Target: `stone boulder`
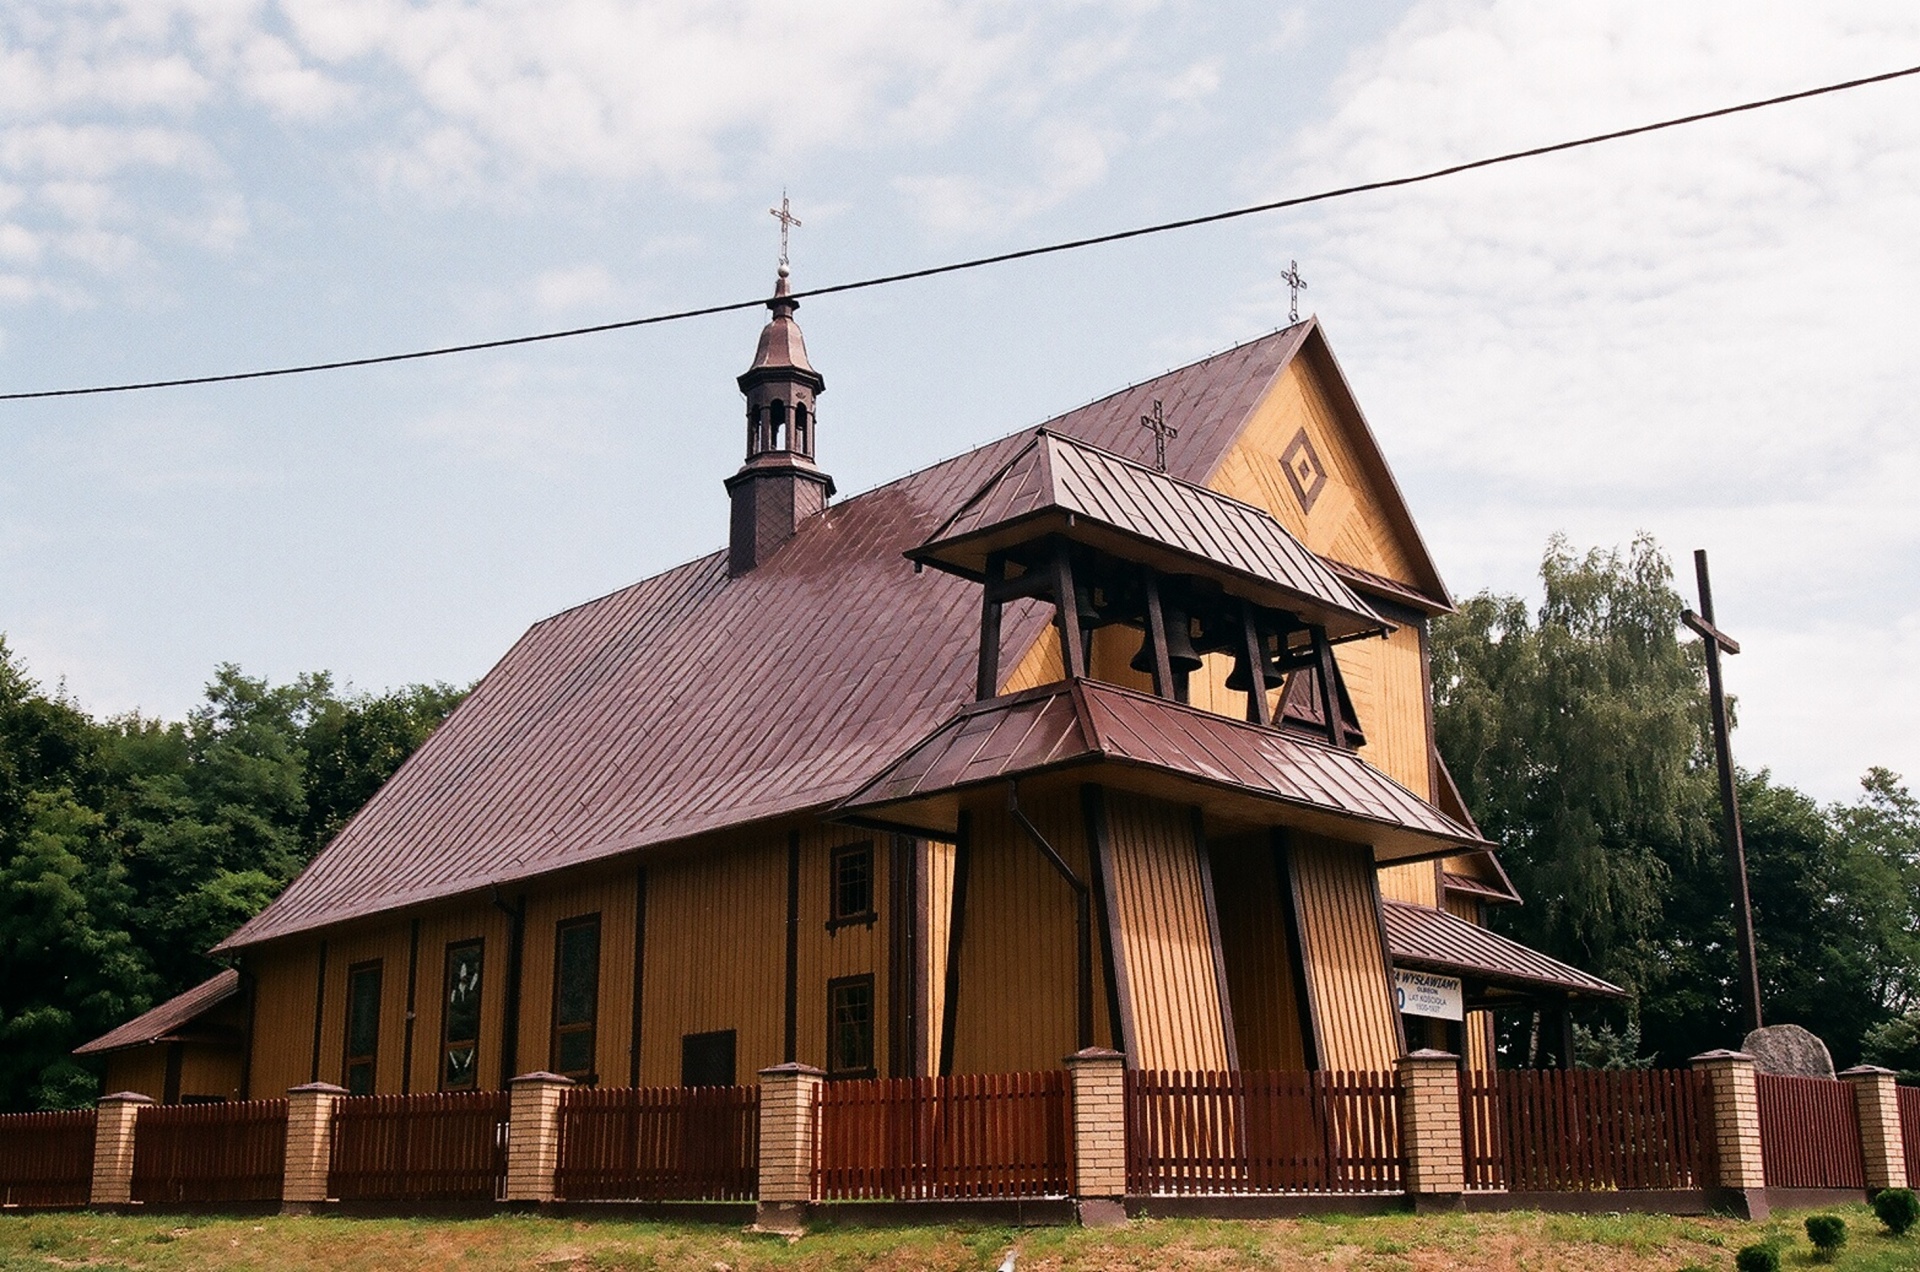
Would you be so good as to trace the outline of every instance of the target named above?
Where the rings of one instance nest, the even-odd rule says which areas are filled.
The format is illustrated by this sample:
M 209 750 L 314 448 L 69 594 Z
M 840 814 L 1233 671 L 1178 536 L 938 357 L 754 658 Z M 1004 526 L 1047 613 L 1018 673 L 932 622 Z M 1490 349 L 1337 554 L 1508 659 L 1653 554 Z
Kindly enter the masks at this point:
M 1829 1050 L 1820 1038 L 1798 1025 L 1784 1024 L 1764 1027 L 1747 1034 L 1741 1049 L 1752 1055 L 1758 1072 L 1784 1076 L 1835 1079 L 1835 1069 Z

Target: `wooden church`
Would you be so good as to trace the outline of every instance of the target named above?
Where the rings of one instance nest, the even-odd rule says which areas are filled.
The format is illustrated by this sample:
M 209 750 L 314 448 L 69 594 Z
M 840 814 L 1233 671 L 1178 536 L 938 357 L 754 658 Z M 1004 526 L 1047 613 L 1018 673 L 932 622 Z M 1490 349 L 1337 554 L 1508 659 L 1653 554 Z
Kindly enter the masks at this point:
M 599 1085 L 749 1084 L 762 1067 L 798 1060 L 840 1077 L 1036 1070 L 1095 1044 L 1149 1069 L 1386 1069 L 1405 1049 L 1439 1044 L 1478 1068 L 1494 1064 L 1492 1012 L 1617 995 L 1615 987 L 1487 931 L 1486 909 L 1519 901 L 1434 751 L 1426 632 L 1450 598 L 1320 326 L 1311 318 L 842 502 L 816 460 L 824 379 L 808 360 L 784 265 L 743 391 L 747 461 L 733 477 L 727 548 L 535 624 L 435 734 L 270 906 L 216 948 L 232 969 L 80 1049 L 107 1058 L 107 1087 L 178 1101 L 264 1097 L 316 1079 L 368 1094 L 494 1087 L 541 1068 Z

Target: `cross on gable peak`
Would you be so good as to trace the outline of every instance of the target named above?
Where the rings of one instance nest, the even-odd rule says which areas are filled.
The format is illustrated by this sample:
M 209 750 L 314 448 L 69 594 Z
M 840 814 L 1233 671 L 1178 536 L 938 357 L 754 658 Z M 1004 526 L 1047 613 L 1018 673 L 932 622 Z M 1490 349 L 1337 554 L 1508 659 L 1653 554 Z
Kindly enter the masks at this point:
M 780 250 L 778 263 L 783 269 L 789 266 L 789 229 L 803 225 L 802 221 L 791 213 L 787 191 L 783 188 L 781 201 L 778 208 L 770 208 L 768 212 L 780 222 Z

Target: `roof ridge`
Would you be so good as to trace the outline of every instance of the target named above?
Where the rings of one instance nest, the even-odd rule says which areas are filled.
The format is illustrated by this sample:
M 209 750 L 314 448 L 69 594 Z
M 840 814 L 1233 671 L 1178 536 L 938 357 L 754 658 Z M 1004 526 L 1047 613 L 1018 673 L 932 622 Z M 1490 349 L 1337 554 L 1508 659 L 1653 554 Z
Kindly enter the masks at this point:
M 1085 450 L 1135 469 L 1153 479 L 1166 481 L 1192 490 L 1211 499 L 1238 506 L 1273 521 L 1285 532 L 1285 526 L 1267 509 L 1213 489 L 1203 484 L 1180 477 L 1092 443 L 1049 429 L 1044 424 L 1035 429 L 1036 435 L 1064 442 L 1078 449 Z M 1287 530 L 1289 537 L 1299 539 Z

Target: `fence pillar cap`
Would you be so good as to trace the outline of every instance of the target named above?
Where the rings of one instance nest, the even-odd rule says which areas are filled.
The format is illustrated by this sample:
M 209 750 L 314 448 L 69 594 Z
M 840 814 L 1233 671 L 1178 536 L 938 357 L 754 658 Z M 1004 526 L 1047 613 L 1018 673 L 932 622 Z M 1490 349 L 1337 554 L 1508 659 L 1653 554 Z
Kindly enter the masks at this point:
M 535 1071 L 515 1076 L 509 1080 L 509 1087 L 525 1084 L 542 1084 L 568 1086 L 575 1085 L 574 1079 L 547 1071 Z
M 787 1062 L 757 1071 L 763 1077 L 803 1076 L 826 1077 L 824 1070 L 798 1062 Z
M 1842 1079 L 1854 1077 L 1873 1077 L 1884 1076 L 1897 1078 L 1898 1074 L 1893 1070 L 1879 1066 L 1868 1064 L 1861 1064 L 1840 1072 L 1837 1076 Z
M 288 1090 L 288 1095 L 303 1094 L 320 1094 L 340 1096 L 345 1096 L 350 1094 L 346 1088 L 334 1084 L 322 1082 L 313 1082 L 293 1087 Z
M 1422 1048 L 1409 1053 L 1399 1058 L 1403 1061 L 1416 1061 L 1426 1063 L 1436 1063 L 1440 1062 L 1457 1063 L 1460 1058 L 1457 1054 L 1442 1050 L 1430 1048 Z
M 1753 1064 L 1755 1058 L 1749 1053 L 1741 1051 L 1725 1049 L 1714 1049 L 1691 1057 L 1689 1063 L 1693 1064 L 1718 1062 L 1723 1063 L 1731 1062 Z
M 1101 1062 L 1124 1061 L 1124 1054 L 1111 1048 L 1089 1047 L 1080 1050 L 1064 1058 L 1062 1062 L 1070 1067 L 1080 1064 Z
M 130 1091 L 123 1091 L 104 1095 L 97 1102 L 102 1105 L 111 1104 L 154 1104 L 155 1102 L 151 1097 L 141 1093 Z

